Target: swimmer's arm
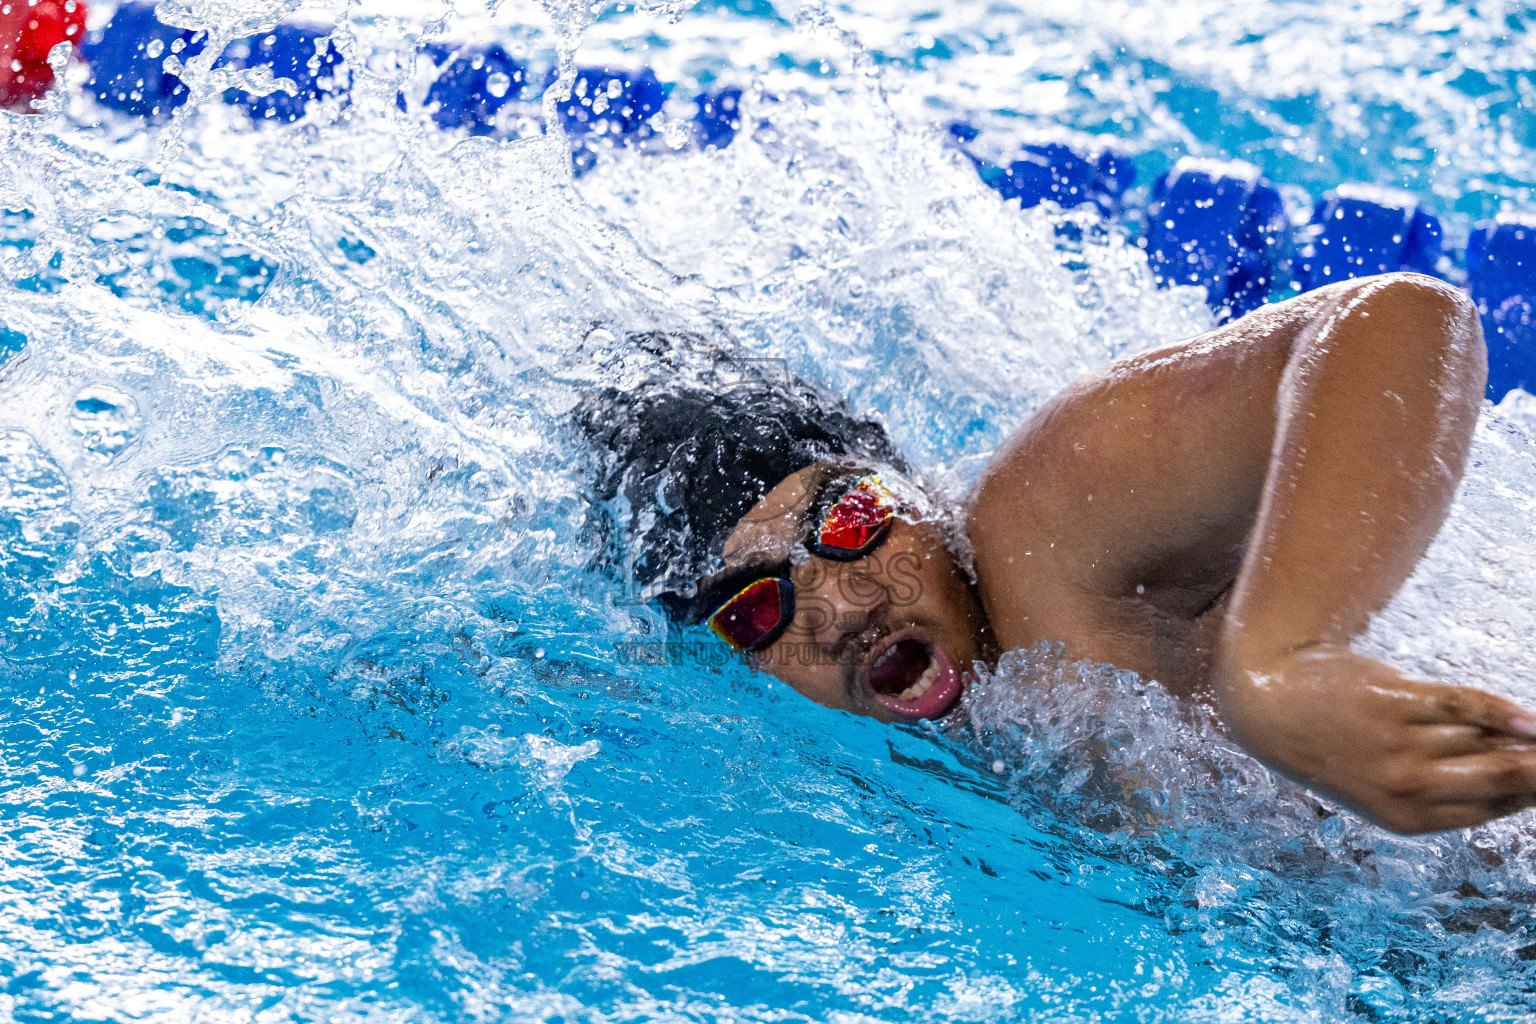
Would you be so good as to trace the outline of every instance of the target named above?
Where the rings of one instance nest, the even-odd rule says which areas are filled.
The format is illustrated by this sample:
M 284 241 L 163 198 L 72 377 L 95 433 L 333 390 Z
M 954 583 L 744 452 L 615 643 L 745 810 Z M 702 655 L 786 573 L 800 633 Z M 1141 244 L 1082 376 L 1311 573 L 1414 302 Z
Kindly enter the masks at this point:
M 1265 762 L 1399 831 L 1421 831 L 1475 823 L 1536 799 L 1536 754 L 1510 745 L 1529 733 L 1518 707 L 1476 690 L 1418 682 L 1348 650 L 1348 644 L 1405 579 L 1443 520 L 1465 461 L 1487 371 L 1476 317 L 1462 294 L 1424 277 L 1393 275 L 1337 285 L 1267 308 L 1196 340 L 1125 360 L 1067 390 L 1002 449 L 978 489 L 971 516 L 982 594 L 1003 647 L 1060 639 L 1078 656 L 1112 662 L 1182 689 L 1203 689 L 1215 699 L 1236 736 Z
M 1475 310 L 1462 292 L 1420 278 L 1369 281 L 1341 295 L 1331 309 L 1297 340 L 1277 389 L 1275 436 L 1250 542 L 1223 618 L 1211 678 L 1212 691 L 1236 737 L 1265 762 L 1397 831 L 1418 832 L 1471 826 L 1536 802 L 1536 751 L 1517 745 L 1536 736 L 1536 717 L 1483 691 L 1414 680 L 1349 648 L 1407 577 L 1441 526 L 1464 468 L 1486 380 L 1486 354 Z

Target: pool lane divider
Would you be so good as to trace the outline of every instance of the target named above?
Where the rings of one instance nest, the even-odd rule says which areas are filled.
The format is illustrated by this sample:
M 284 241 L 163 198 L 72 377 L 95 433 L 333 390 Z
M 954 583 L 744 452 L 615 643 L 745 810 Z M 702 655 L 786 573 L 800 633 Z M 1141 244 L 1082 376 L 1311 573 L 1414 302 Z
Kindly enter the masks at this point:
M 1536 393 L 1536 214 L 1506 215 L 1478 224 L 1470 236 L 1467 251 L 1467 273 L 1471 291 L 1481 317 L 1489 356 L 1488 396 L 1497 402 L 1513 387 Z
M 1350 278 L 1404 269 L 1444 277 L 1453 275 L 1439 219 L 1408 191 L 1348 183 L 1326 194 L 1298 229 L 1274 185 L 1247 162 L 1185 157 L 1151 186 L 1140 244 L 1158 286 L 1200 286 L 1219 320 L 1241 315 L 1270 300 Z M 45 55 L 56 42 L 84 38 L 79 50 L 93 71 L 86 88 L 105 106 L 141 117 L 162 118 L 186 101 L 187 89 L 178 76 L 163 70 L 168 57 L 186 61 L 204 49 L 205 35 L 161 24 L 149 0 L 124 2 L 101 29 L 84 34 L 85 0 L 35 0 L 24 18 L 15 14 L 29 0 L 4 0 L 13 14 L 0 17 L 0 54 L 13 53 L 12 75 L 0 81 L 0 105 L 23 108 L 53 81 Z M 949 138 L 988 186 L 1025 209 L 1049 201 L 1069 209 L 1091 203 L 1105 217 L 1135 216 L 1125 203 L 1136 174 L 1130 158 L 1111 149 L 1005 138 L 957 121 L 948 126 Z M 1476 224 L 1467 249 L 1466 283 L 1479 309 L 1489 347 L 1489 397 L 1497 401 L 1513 387 L 1536 388 L 1536 216 L 1504 216 Z M 330 26 L 285 22 L 263 35 L 231 43 L 214 66 L 247 69 L 268 66 L 274 79 L 289 79 L 296 88 L 258 95 L 239 89 L 225 90 L 224 101 L 246 110 L 254 120 L 296 121 L 316 99 L 346 103 L 348 84 L 345 62 L 329 41 Z M 439 127 L 480 135 L 498 134 L 513 117 L 526 117 L 531 81 L 528 67 L 497 45 L 432 43 L 420 50 L 435 72 L 422 108 Z M 578 67 L 570 96 L 555 108 L 572 144 L 577 173 L 591 169 L 603 147 L 642 145 L 656 136 L 656 118 L 673 91 L 648 68 Z M 701 149 L 727 147 L 740 129 L 741 88 L 729 86 L 700 93 L 694 100 L 693 144 Z
M 447 130 L 463 129 L 474 135 L 492 134 L 504 108 L 522 98 L 527 84 L 527 68 L 498 45 L 456 47 L 446 43 L 435 42 L 422 45 L 419 53 L 431 61 L 438 72 L 426 95 L 424 107 L 435 124 Z M 401 112 L 407 110 L 406 96 L 398 93 L 396 103 Z
M 1407 270 L 1442 277 L 1443 233 L 1439 219 L 1421 205 L 1417 197 L 1405 191 L 1373 185 L 1345 184 L 1326 194 L 1315 207 L 1310 224 L 1301 231 L 1301 245 L 1293 262 L 1292 277 L 1302 292 L 1336 281 L 1395 270 Z
M 179 77 L 163 70 L 166 58 L 174 56 L 184 61 L 200 53 L 206 44 L 205 34 L 164 25 L 156 17 L 150 0 L 133 0 L 118 7 L 110 20 L 86 38 L 82 55 L 93 71 L 86 88 L 105 106 L 140 117 L 165 117 L 186 101 L 187 91 Z M 328 25 L 283 22 L 267 34 L 232 42 L 214 66 L 242 69 L 268 66 L 274 79 L 290 79 L 296 92 L 281 90 L 260 96 L 234 87 L 224 92 L 224 101 L 243 108 L 256 120 L 296 121 L 312 101 L 333 98 L 345 103 L 348 84 L 344 60 L 330 43 Z M 419 51 L 436 72 L 422 106 L 439 127 L 482 135 L 498 133 L 503 118 L 529 97 L 530 69 L 498 45 L 429 43 Z M 654 120 L 673 89 L 648 68 L 579 67 L 570 97 L 557 108 L 581 164 L 591 165 L 598 144 L 629 145 L 654 137 Z M 700 94 L 696 99 L 695 134 L 701 147 L 728 145 L 738 126 L 739 88 L 728 87 Z M 408 108 L 405 95 L 396 98 L 401 110 Z M 542 84 L 546 87 L 555 79 L 552 71 Z
M 254 120 L 273 120 L 290 123 L 303 117 L 310 103 L 333 98 L 344 101 L 347 91 L 344 62 L 330 40 L 331 26 L 281 22 L 270 33 L 230 43 L 213 67 L 246 70 L 266 65 L 274 79 L 288 79 L 296 85 L 293 94 L 281 89 L 262 96 L 240 89 L 225 90 L 224 102 L 244 109 Z
M 200 54 L 205 44 L 205 33 L 166 26 L 155 17 L 153 3 L 121 4 L 105 26 L 88 34 L 80 53 L 92 71 L 84 87 L 103 105 L 131 115 L 154 118 L 167 116 L 184 103 L 189 92 L 179 76 L 163 70 L 166 60 L 174 57 L 183 63 Z
M 1296 229 L 1279 191 L 1254 165 L 1241 161 L 1185 157 L 1152 185 L 1139 239 L 1158 286 L 1200 286 L 1220 322 L 1243 314 L 1265 303 L 1336 281 L 1408 270 L 1444 278 L 1453 274 L 1439 219 L 1410 192 L 1366 184 L 1343 184 L 1323 195 L 1305 224 Z M 1497 403 L 1514 387 L 1536 392 L 1536 215 L 1504 215 L 1475 225 L 1467 250 L 1466 283 L 1478 307 L 1489 351 L 1488 397 Z M 957 121 L 947 126 L 952 143 L 972 162 L 984 182 L 1025 209 L 1051 200 L 1068 209 L 1091 201 L 1108 217 L 1121 212 L 1126 188 L 1133 182 L 1134 170 L 1125 157 L 1055 144 L 987 142 L 973 126 Z
M 1090 151 L 1054 142 L 1023 142 L 983 134 L 966 122 L 955 121 L 946 126 L 954 146 L 970 160 L 983 181 L 1006 199 L 1019 201 L 1022 209 L 1050 200 L 1067 209 L 1092 202 L 1105 217 L 1119 213 L 1125 192 L 1135 181 L 1135 168 L 1130 159 L 1107 148 Z

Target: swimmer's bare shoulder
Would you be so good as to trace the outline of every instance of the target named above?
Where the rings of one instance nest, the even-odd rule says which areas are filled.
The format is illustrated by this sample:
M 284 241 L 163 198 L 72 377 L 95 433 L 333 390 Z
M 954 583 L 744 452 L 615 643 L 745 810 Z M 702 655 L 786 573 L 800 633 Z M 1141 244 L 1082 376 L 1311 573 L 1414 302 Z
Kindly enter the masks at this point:
M 999 450 L 972 494 L 968 519 L 981 599 L 1002 649 L 1058 640 L 1076 657 L 1109 662 L 1159 680 L 1176 693 L 1212 697 L 1233 734 L 1263 761 L 1397 831 L 1426 831 L 1471 825 L 1536 802 L 1536 715 L 1479 690 L 1414 680 L 1349 650 L 1349 643 L 1402 584 L 1443 521 L 1467 458 L 1487 371 L 1476 313 L 1464 294 L 1428 277 L 1398 274 L 1341 283 L 1265 308 L 1198 338 L 1119 361 L 1063 391 Z

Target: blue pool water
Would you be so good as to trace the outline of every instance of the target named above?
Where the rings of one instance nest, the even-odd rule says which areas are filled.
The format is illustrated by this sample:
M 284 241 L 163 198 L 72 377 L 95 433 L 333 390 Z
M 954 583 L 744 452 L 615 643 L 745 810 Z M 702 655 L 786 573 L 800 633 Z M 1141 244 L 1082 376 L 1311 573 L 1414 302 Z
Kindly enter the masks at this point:
M 1204 330 L 1212 318 L 1197 289 L 1155 289 L 1128 219 L 1006 205 L 945 142 L 944 121 L 1120 147 L 1145 185 L 1187 153 L 1257 162 L 1300 210 L 1341 180 L 1410 188 L 1441 214 L 1454 252 L 1477 219 L 1531 204 L 1536 183 L 1536 35 L 1528 8 L 1506 3 L 906 3 L 649 2 L 618 7 L 365 1 L 301 11 L 335 19 L 350 91 L 292 124 L 258 124 L 220 98 L 236 70 L 190 60 L 187 105 L 151 122 L 97 105 L 76 68 L 44 117 L 0 116 L 0 610 L 0 1019 L 262 1021 L 1519 1021 L 1536 1013 L 1536 864 L 1528 816 L 1453 835 L 1401 839 L 1329 810 L 1228 745 L 1208 719 L 1145 682 L 1041 649 L 1009 655 L 943 727 L 892 729 L 809 705 L 773 682 L 674 645 L 659 614 L 628 602 L 622 574 L 593 572 L 585 454 L 566 421 L 579 394 L 644 370 L 646 355 L 611 340 L 629 329 L 689 330 L 733 338 L 747 357 L 780 359 L 880 412 L 937 489 L 962 490 L 987 452 L 1056 387 L 1109 357 Z M 1428 561 L 1360 645 L 1409 667 L 1535 700 L 1536 452 L 1518 399 L 1483 422 L 1463 497 Z M 412 56 L 424 43 L 495 40 L 540 82 L 559 59 L 653 69 L 676 89 L 651 144 L 590 153 L 579 178 L 534 89 L 499 135 L 443 132 L 421 108 L 434 79 Z M 176 0 L 160 13 L 222 42 L 265 31 L 298 2 Z M 718 151 L 685 146 L 691 94 L 742 85 L 747 129 Z M 1147 780 L 1128 805 L 1102 793 L 1100 757 Z M 1084 677 L 1114 695 L 1105 708 L 1081 700 Z

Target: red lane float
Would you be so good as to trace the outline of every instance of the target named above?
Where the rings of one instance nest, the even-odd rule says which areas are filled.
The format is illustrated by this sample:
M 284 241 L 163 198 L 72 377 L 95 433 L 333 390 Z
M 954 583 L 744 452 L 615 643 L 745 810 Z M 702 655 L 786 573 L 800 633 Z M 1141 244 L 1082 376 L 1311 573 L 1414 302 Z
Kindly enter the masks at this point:
M 53 82 L 53 71 L 46 59 L 50 51 L 57 43 L 68 41 L 74 44 L 77 52 L 83 38 L 86 15 L 86 0 L 0 0 L 0 107 L 23 111 L 30 110 L 32 101 L 41 97 Z

